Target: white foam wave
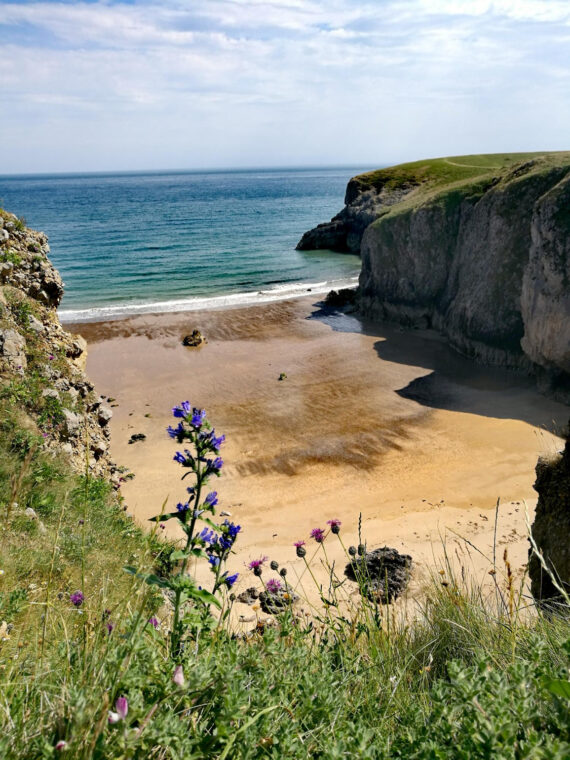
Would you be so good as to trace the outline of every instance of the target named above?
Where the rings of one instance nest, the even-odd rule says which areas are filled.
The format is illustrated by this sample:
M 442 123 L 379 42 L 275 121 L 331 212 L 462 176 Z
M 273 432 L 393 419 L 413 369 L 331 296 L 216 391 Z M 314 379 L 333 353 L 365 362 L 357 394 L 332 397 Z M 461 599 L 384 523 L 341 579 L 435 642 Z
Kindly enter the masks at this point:
M 68 323 L 111 320 L 144 314 L 234 308 L 302 297 L 309 295 L 322 295 L 333 289 L 357 287 L 358 276 L 337 280 L 274 285 L 270 288 L 254 291 L 221 295 L 209 297 L 198 297 L 165 301 L 123 304 L 83 309 L 61 309 L 57 312 L 61 322 Z

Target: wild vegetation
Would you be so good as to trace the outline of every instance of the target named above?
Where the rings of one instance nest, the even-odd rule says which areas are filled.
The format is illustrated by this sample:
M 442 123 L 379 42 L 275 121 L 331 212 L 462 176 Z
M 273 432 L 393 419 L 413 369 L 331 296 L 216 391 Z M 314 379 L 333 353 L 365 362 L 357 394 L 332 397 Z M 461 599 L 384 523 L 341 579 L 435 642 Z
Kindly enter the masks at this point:
M 0 755 L 7 758 L 267 758 L 567 758 L 570 753 L 569 704 L 570 625 L 566 603 L 545 613 L 522 614 L 529 600 L 513 586 L 508 566 L 497 568 L 497 592 L 489 598 L 448 566 L 435 576 L 410 620 L 401 619 L 367 598 L 349 614 L 341 611 L 328 591 L 320 591 L 327 603 L 310 617 L 298 617 L 292 604 L 281 605 L 273 626 L 260 625 L 248 635 L 233 634 L 230 612 L 235 578 L 222 569 L 239 531 L 214 522 L 216 495 L 202 495 L 207 478 L 220 472 L 222 459 L 195 446 L 220 447 L 222 440 L 206 427 L 202 412 L 183 404 L 175 409 L 180 424 L 169 433 L 190 448 L 176 455 L 184 471 L 196 475 L 188 495 L 172 513 L 162 511 L 148 534 L 133 526 L 105 481 L 70 475 L 64 464 L 41 452 L 41 438 L 8 397 L 3 399 L 0 435 L 1 499 L 3 514 L 0 614 L 2 620 L 0 662 L 2 673 Z M 248 569 L 271 595 L 287 590 L 286 573 L 269 579 L 268 559 L 261 558 Z M 212 566 L 213 591 L 204 593 L 184 570 L 190 555 Z M 181 549 L 156 539 L 157 528 L 169 516 L 187 526 Z M 306 540 L 326 555 L 326 541 L 342 539 L 341 525 L 333 519 L 329 530 L 317 529 Z M 301 563 L 308 560 L 301 541 L 295 551 Z M 206 520 L 204 531 L 194 529 L 199 519 Z

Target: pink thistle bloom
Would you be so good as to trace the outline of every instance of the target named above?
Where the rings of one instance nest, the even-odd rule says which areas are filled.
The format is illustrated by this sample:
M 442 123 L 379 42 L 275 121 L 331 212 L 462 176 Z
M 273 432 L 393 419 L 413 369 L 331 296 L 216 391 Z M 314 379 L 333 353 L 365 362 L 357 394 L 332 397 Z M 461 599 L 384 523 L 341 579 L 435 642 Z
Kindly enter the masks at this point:
M 115 705 L 115 709 L 121 720 L 125 719 L 128 713 L 128 700 L 124 697 L 119 697 L 116 701 Z
M 324 543 L 325 533 L 324 529 L 316 528 L 311 531 L 310 536 L 312 538 L 318 543 Z
M 332 519 L 326 522 L 330 526 L 331 532 L 338 535 L 340 531 L 341 521 L 338 519 Z
M 305 545 L 305 541 L 301 540 L 294 542 L 294 547 L 297 548 L 301 547 Z
M 253 571 L 262 567 L 264 563 L 268 560 L 268 556 L 263 556 L 263 557 L 253 560 L 248 564 L 247 565 L 248 569 L 252 570 Z
M 281 590 L 282 586 L 281 582 L 278 579 L 272 578 L 267 581 L 266 587 L 268 592 L 272 594 L 277 594 Z
M 177 665 L 175 668 L 172 680 L 178 687 L 182 688 L 185 686 L 185 682 L 182 665 Z

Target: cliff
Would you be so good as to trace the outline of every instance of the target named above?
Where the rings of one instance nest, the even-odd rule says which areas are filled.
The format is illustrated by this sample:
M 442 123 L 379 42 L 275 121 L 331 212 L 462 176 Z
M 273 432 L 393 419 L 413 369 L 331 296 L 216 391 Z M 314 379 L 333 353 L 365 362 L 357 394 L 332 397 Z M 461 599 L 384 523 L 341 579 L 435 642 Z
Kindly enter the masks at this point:
M 414 162 L 354 177 L 348 184 L 345 208 L 332 221 L 306 233 L 298 245 L 301 249 L 326 247 L 341 251 L 360 251 L 362 261 L 357 303 L 362 313 L 373 318 L 392 319 L 411 326 L 432 327 L 442 332 L 456 349 L 486 363 L 519 368 L 536 373 L 542 387 L 566 399 L 570 393 L 570 153 L 469 156 Z
M 86 344 L 84 340 L 65 331 L 58 320 L 56 309 L 63 295 L 63 283 L 48 258 L 49 246 L 45 235 L 29 229 L 16 217 L 0 209 L 0 403 L 3 413 L 16 410 L 23 416 L 22 425 L 33 428 L 42 436 L 42 450 L 66 457 L 76 472 L 85 473 L 87 467 L 93 476 L 108 476 L 117 486 L 120 474 L 108 456 L 109 422 L 113 411 L 94 391 L 94 387 L 84 373 Z

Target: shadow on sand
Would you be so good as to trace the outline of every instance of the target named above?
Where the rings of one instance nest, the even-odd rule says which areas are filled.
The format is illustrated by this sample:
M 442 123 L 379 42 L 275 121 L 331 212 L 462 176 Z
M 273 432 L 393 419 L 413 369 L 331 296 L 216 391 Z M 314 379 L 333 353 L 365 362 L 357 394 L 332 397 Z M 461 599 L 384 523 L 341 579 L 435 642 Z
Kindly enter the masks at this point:
M 417 330 L 400 327 L 391 323 L 375 322 L 341 309 L 331 309 L 315 303 L 316 309 L 307 317 L 328 325 L 333 331 L 355 333 L 378 338 L 373 347 L 381 360 L 425 369 L 426 374 L 413 380 L 406 386 L 395 391 L 401 397 L 412 400 L 425 407 L 463 412 L 500 419 L 517 419 L 557 434 L 566 427 L 569 414 L 568 407 L 538 393 L 534 378 L 511 370 L 480 365 L 456 352 L 438 332 L 431 330 Z

